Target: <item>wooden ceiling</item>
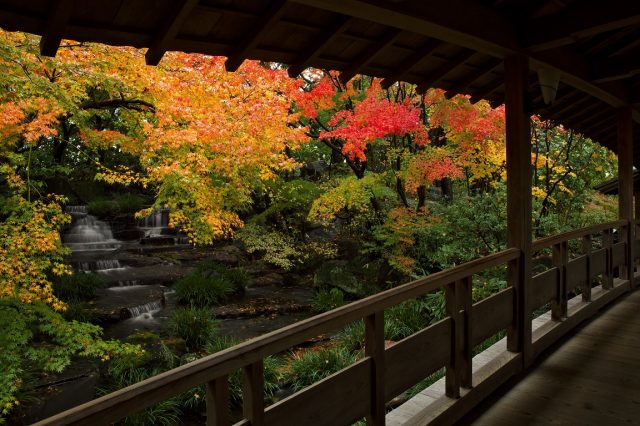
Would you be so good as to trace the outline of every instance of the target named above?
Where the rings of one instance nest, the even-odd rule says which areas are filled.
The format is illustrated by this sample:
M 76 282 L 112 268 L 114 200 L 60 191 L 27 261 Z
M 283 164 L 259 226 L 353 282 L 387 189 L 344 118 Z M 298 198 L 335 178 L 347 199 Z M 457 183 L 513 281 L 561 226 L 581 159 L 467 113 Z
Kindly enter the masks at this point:
M 399 81 L 415 82 L 420 88 L 439 87 L 451 94 L 468 94 L 474 102 L 485 98 L 495 105 L 503 102 L 503 59 L 506 54 L 521 53 L 529 56 L 531 65 L 529 100 L 530 111 L 574 129 L 615 150 L 616 146 L 616 108 L 640 103 L 640 2 L 625 0 L 409 0 L 114 0 L 105 1 L 76 0 L 0 0 L 0 27 L 43 35 L 40 48 L 44 54 L 54 55 L 62 38 L 149 48 L 146 57 L 149 64 L 157 64 L 166 51 L 183 51 L 227 56 L 227 69 L 236 70 L 245 58 L 286 63 L 293 77 L 309 66 L 340 71 L 345 81 L 360 73 L 384 78 L 385 87 Z M 558 94 L 552 105 L 546 105 L 542 98 L 536 71 L 542 68 L 556 69 L 562 73 Z M 634 120 L 640 123 L 640 110 L 634 109 Z

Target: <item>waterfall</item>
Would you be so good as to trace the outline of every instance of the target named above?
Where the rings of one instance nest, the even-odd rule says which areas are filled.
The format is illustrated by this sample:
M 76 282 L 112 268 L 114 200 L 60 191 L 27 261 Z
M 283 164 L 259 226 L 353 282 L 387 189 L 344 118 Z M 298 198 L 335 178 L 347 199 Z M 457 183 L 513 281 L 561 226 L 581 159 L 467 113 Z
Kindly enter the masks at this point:
M 127 269 L 116 259 L 105 259 L 101 260 L 91 261 L 77 262 L 77 270 L 81 272 L 91 272 L 106 273 L 117 270 L 122 270 Z
M 108 224 L 99 220 L 94 216 L 87 214 L 82 216 L 74 214 L 75 219 L 71 228 L 63 236 L 63 243 L 73 251 L 113 250 L 120 246 L 119 241 L 115 239 Z M 84 206 L 69 206 L 66 208 L 73 207 L 86 207 Z
M 71 206 L 66 206 L 65 208 L 65 212 L 70 214 L 73 216 L 80 216 L 87 215 L 88 213 L 88 209 L 86 205 L 73 205 Z
M 139 227 L 145 231 L 145 236 L 148 237 L 162 236 L 167 235 L 167 231 L 169 230 L 169 209 L 161 209 L 155 211 L 149 216 L 139 221 Z
M 163 300 L 158 300 L 143 304 L 138 306 L 127 308 L 123 308 L 120 314 L 121 318 L 144 319 L 151 319 L 155 313 L 162 309 L 163 305 Z

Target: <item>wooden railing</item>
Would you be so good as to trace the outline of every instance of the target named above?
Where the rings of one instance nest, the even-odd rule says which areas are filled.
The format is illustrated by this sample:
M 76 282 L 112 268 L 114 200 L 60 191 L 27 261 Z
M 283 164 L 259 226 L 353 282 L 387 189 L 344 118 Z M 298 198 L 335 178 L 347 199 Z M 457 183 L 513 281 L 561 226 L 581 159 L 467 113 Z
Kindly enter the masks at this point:
M 476 303 L 472 303 L 473 276 L 494 267 L 507 264 L 517 268 L 522 252 L 514 248 L 481 258 L 377 294 L 275 331 L 166 372 L 41 421 L 39 425 L 81 424 L 94 425 L 110 423 L 199 385 L 207 384 L 207 425 L 230 425 L 228 376 L 239 368 L 243 370 L 243 420 L 237 424 L 303 425 L 348 425 L 366 416 L 369 424 L 385 424 L 385 403 L 444 366 L 446 384 L 443 397 L 455 402 L 467 399 L 469 403 L 459 411 L 460 415 L 479 401 L 478 391 L 485 395 L 521 369 L 523 364 L 519 353 L 510 358 L 508 368 L 505 362 L 479 379 L 472 371 L 472 348 L 501 330 L 514 330 L 520 314 L 530 320 L 532 311 L 551 302 L 552 321 L 560 325 L 547 333 L 553 342 L 576 324 L 566 320 L 577 311 L 576 319 L 592 315 L 596 310 L 572 310 L 568 308 L 568 297 L 577 287 L 581 290 L 583 304 L 598 307 L 618 294 L 622 275 L 616 272 L 625 269 L 628 250 L 626 241 L 615 241 L 614 230 L 622 232 L 629 226 L 628 221 L 615 221 L 539 240 L 533 244 L 534 253 L 551 247 L 553 266 L 532 278 L 532 290 L 524 312 L 516 312 L 516 287 L 509 287 Z M 365 356 L 352 365 L 268 407 L 264 407 L 263 386 L 263 360 L 319 335 L 340 329 L 359 320 L 365 323 Z M 434 324 L 386 348 L 384 330 L 384 310 L 403 302 L 439 290 L 445 290 L 446 316 Z M 576 239 L 582 240 L 582 254 L 570 260 L 567 243 Z M 597 304 L 592 302 L 592 285 L 596 276 L 603 276 Z M 538 333 L 532 342 L 546 347 L 551 343 Z M 593 238 L 601 236 L 602 247 L 593 248 Z M 611 291 L 611 297 L 602 296 Z

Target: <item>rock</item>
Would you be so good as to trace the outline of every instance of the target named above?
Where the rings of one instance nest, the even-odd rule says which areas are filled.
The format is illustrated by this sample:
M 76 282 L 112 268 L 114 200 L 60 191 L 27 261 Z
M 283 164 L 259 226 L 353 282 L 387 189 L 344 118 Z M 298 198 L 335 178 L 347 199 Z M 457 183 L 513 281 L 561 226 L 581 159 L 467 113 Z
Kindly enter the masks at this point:
M 322 264 L 318 269 L 314 277 L 314 284 L 318 287 L 335 287 L 344 291 L 345 293 L 359 297 L 364 296 L 364 291 L 357 278 L 349 269 L 348 262 L 343 260 L 332 260 Z
M 142 239 L 145 233 L 138 229 L 134 229 L 128 228 L 130 229 L 124 229 L 116 231 L 113 231 L 114 238 L 118 240 L 125 241 L 133 241 Z
M 151 236 L 149 237 L 145 237 L 140 240 L 140 244 L 147 245 L 173 245 L 175 242 L 175 238 L 172 236 Z
M 237 266 L 239 263 L 239 258 L 233 254 L 223 251 L 214 251 L 209 257 L 210 259 L 222 264 L 230 266 Z
M 284 276 L 278 273 L 273 272 L 262 275 L 256 277 L 251 280 L 251 285 L 257 287 L 273 285 L 284 285 L 285 280 Z

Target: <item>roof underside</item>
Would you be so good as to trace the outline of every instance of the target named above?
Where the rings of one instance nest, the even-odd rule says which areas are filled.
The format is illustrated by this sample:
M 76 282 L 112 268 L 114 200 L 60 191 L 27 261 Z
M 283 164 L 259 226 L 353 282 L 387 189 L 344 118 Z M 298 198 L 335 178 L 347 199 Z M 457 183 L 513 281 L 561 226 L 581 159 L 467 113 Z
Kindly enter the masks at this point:
M 99 2 L 87 0 L 0 0 L 0 27 L 43 35 L 41 49 L 44 54 L 54 55 L 62 38 L 148 48 L 147 62 L 157 63 L 165 51 L 175 50 L 227 56 L 227 68 L 234 71 L 246 58 L 290 64 L 290 74 L 295 75 L 310 66 L 341 71 L 345 81 L 359 73 L 385 78 L 383 85 L 404 81 L 418 84 L 421 88 L 440 87 L 450 95 L 467 94 L 474 101 L 485 98 L 495 105 L 504 102 L 502 58 L 509 54 L 524 53 L 530 57 L 530 112 L 572 128 L 616 150 L 616 108 L 634 104 L 634 121 L 640 122 L 640 112 L 635 108 L 640 100 L 640 79 L 636 74 L 640 69 L 640 2 L 621 0 L 598 1 L 578 0 L 284 0 L 116 0 Z M 558 69 L 562 74 L 556 99 L 550 107 L 543 102 L 536 71 L 541 68 Z

